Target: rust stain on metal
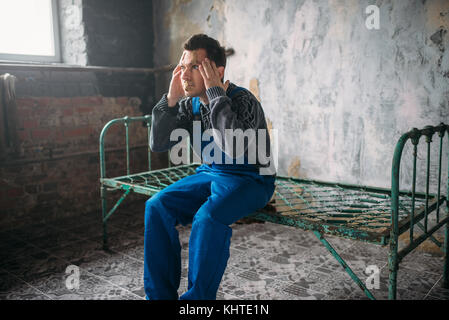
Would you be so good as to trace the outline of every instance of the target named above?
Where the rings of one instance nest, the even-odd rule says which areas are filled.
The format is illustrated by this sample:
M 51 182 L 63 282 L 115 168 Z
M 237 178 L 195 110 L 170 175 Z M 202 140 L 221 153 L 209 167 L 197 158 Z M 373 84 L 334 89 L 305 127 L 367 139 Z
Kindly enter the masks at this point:
M 427 239 L 414 250 L 418 250 L 417 251 L 431 254 L 433 256 L 444 256 L 442 249 L 429 239 Z M 401 245 L 408 246 L 410 243 L 410 236 L 409 231 L 408 231 L 399 236 L 398 240 Z M 439 235 L 434 234 L 433 237 L 437 240 L 442 243 L 444 243 L 444 237 Z M 418 235 L 414 234 L 414 239 L 418 238 L 419 234 Z

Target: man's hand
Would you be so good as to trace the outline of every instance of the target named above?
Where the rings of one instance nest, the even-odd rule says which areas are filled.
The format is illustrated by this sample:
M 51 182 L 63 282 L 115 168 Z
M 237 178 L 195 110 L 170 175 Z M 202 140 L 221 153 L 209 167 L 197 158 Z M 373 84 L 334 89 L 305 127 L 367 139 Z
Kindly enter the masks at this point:
M 224 71 L 224 67 L 217 68 L 215 62 L 210 60 L 206 58 L 199 67 L 199 70 L 203 78 L 206 90 L 212 87 L 217 87 L 215 86 L 221 87 L 226 91 L 229 85 L 229 80 L 223 84 L 221 80 L 223 76 Z
M 174 107 L 178 101 L 180 99 L 184 96 L 184 92 L 181 79 L 181 63 L 185 54 L 185 52 L 184 52 L 178 64 L 174 70 L 172 74 L 172 77 L 169 88 L 169 91 L 167 95 L 168 105 L 170 107 Z

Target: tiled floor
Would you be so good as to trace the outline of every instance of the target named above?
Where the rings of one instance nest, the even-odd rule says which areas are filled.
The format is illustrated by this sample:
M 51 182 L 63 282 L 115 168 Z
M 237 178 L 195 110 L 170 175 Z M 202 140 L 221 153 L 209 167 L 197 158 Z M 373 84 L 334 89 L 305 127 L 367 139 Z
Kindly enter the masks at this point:
M 99 214 L 92 214 L 45 224 L 38 223 L 28 227 L 0 232 L 0 299 L 121 299 L 144 300 L 143 279 L 143 261 L 144 201 L 133 204 L 125 209 L 121 209 L 112 216 L 109 224 L 111 252 L 101 250 L 102 230 Z M 364 294 L 312 233 L 270 223 L 252 223 L 248 224 L 234 224 L 230 259 L 218 293 L 217 299 L 367 299 Z M 415 251 L 402 262 L 398 278 L 398 299 L 449 299 L 449 290 L 441 288 L 443 263 L 443 255 L 432 255 Z M 363 282 L 369 277 L 365 272 L 367 266 L 374 265 L 380 269 L 380 288 L 371 290 L 378 299 L 386 299 L 388 295 L 388 283 L 387 248 L 329 236 L 328 241 L 333 245 Z M 183 268 L 179 293 L 185 292 L 187 284 L 187 257 L 190 226 L 179 226 L 179 232 L 182 246 Z M 72 288 L 75 282 L 71 281 L 76 274 L 69 270 L 69 266 L 77 266 L 79 273 L 79 287 Z

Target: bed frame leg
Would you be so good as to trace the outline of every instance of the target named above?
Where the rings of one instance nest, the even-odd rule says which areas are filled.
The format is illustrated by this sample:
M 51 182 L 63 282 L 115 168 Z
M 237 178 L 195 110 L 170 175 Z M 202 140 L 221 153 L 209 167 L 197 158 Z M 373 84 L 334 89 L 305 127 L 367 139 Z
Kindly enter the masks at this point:
M 102 214 L 103 234 L 103 250 L 107 251 L 109 249 L 108 245 L 107 228 L 107 221 L 106 217 L 107 213 L 107 192 L 106 187 L 103 186 L 101 189 L 102 210 Z
M 445 254 L 444 263 L 443 278 L 443 282 L 442 287 L 448 289 L 449 289 L 449 222 L 447 222 L 445 228 L 445 232 L 444 251 L 444 256 Z M 448 216 L 449 214 L 449 208 L 448 210 Z
M 375 300 L 375 298 L 372 293 L 368 290 L 366 286 L 360 279 L 347 264 L 344 260 L 336 251 L 331 245 L 323 236 L 319 231 L 312 231 L 315 235 L 322 243 L 340 264 L 352 279 L 361 289 L 366 295 L 369 299 L 374 300 Z
M 397 296 L 397 275 L 399 267 L 398 258 L 398 238 L 393 236 L 390 241 L 390 252 L 388 261 L 389 263 L 389 293 L 388 298 L 391 300 L 396 300 Z

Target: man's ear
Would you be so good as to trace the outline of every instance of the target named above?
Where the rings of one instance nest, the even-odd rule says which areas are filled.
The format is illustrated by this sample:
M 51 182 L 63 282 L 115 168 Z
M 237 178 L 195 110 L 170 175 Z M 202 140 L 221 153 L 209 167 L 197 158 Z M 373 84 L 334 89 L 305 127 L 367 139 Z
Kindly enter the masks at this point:
M 225 68 L 222 66 L 218 67 L 217 66 L 217 70 L 218 70 L 220 75 L 220 79 L 223 79 L 224 77 Z

